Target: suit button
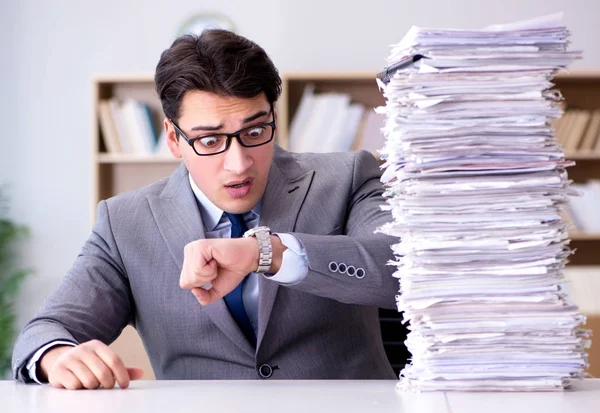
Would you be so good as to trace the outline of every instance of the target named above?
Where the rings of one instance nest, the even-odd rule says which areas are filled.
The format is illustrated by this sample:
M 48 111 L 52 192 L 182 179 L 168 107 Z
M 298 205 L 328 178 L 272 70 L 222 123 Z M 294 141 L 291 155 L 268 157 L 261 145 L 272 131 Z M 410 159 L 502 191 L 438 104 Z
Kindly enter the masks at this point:
M 363 268 L 359 268 L 357 269 L 356 270 L 356 278 L 361 279 L 365 276 L 365 270 Z
M 271 366 L 267 364 L 264 364 L 259 367 L 259 373 L 262 378 L 270 378 L 272 375 L 273 370 Z
M 347 267 L 347 271 L 346 272 L 348 276 L 354 276 L 356 272 L 356 268 L 355 267 L 350 265 L 350 266 Z
M 345 274 L 347 270 L 347 265 L 343 263 L 340 263 L 338 266 L 338 272 L 342 274 Z
M 330 262 L 329 265 L 329 270 L 332 272 L 337 272 L 338 268 L 338 264 L 335 262 Z

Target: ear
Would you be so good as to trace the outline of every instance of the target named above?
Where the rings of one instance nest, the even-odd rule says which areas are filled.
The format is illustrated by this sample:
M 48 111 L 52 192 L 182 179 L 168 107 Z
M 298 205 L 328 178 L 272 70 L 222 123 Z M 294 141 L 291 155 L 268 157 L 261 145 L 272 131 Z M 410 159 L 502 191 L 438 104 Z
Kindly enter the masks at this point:
M 166 141 L 172 155 L 177 158 L 182 158 L 181 150 L 179 146 L 180 138 L 178 138 L 176 131 L 173 126 L 171 122 L 165 117 L 164 124 L 166 135 Z

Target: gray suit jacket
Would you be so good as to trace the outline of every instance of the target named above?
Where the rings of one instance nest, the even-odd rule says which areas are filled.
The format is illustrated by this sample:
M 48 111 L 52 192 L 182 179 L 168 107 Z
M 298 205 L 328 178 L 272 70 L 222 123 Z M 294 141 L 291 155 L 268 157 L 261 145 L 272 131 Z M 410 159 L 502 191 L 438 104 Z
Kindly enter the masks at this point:
M 256 349 L 247 341 L 222 300 L 202 308 L 191 293 L 180 288 L 179 281 L 185 244 L 205 236 L 199 210 L 188 180 L 188 172 L 183 165 L 170 177 L 140 189 L 100 202 L 95 226 L 71 270 L 45 302 L 34 319 L 25 326 L 16 343 L 13 356 L 14 378 L 26 381 L 23 371 L 26 362 L 38 348 L 54 340 L 65 340 L 77 343 L 98 339 L 105 343 L 113 342 L 127 324 L 132 324 L 141 336 L 157 379 L 258 379 L 258 367 L 266 363 L 274 368 L 272 379 L 395 379 L 395 375 L 386 357 L 381 339 L 377 307 L 394 308 L 398 283 L 392 276 L 393 268 L 384 264 L 393 257 L 390 246 L 395 240 L 372 231 L 392 218 L 378 208 L 383 202 L 378 163 L 370 153 L 292 154 L 277 147 L 262 203 L 260 225 L 267 225 L 275 232 L 292 233 L 304 244 L 307 254 L 309 272 L 302 282 L 286 287 L 260 276 L 259 321 Z M 331 271 L 331 261 L 365 269 L 365 277 L 359 278 Z

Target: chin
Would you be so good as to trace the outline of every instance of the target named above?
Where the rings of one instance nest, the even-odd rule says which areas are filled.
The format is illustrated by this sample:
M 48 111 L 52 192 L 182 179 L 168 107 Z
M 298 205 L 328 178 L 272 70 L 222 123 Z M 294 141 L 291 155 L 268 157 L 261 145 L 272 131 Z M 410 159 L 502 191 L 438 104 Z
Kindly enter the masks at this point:
M 224 211 L 235 214 L 242 214 L 247 212 L 253 209 L 259 201 L 254 202 L 253 200 L 247 199 L 230 199 L 225 205 Z

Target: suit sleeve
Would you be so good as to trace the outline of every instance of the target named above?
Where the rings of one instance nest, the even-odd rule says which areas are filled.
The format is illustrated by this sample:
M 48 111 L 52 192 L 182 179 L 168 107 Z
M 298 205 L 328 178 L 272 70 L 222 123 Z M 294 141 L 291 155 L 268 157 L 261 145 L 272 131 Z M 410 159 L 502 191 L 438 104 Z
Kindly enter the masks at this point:
M 308 264 L 308 273 L 302 281 L 289 287 L 320 296 L 330 298 L 344 303 L 374 306 L 385 308 L 395 308 L 395 299 L 398 289 L 398 281 L 391 275 L 396 268 L 385 264 L 394 258 L 391 248 L 399 239 L 373 232 L 379 227 L 392 219 L 390 213 L 381 210 L 380 206 L 386 202 L 382 196 L 384 189 L 380 181 L 381 174 L 377 160 L 370 153 L 363 151 L 356 156 L 354 163 L 351 194 L 348 204 L 343 235 L 315 235 L 299 233 L 293 233 L 302 243 L 306 251 Z M 340 263 L 347 268 L 351 266 L 356 271 L 353 275 L 339 271 Z
M 28 361 L 38 349 L 53 341 L 66 341 L 76 344 L 96 339 L 108 344 L 115 340 L 126 325 L 132 321 L 133 305 L 129 284 L 121 257 L 112 233 L 108 209 L 106 201 L 102 201 L 98 206 L 97 221 L 89 238 L 84 245 L 74 264 L 57 288 L 44 302 L 36 316 L 24 328 L 17 339 L 13 353 L 13 375 L 15 379 L 25 382 L 31 382 L 26 366 Z

